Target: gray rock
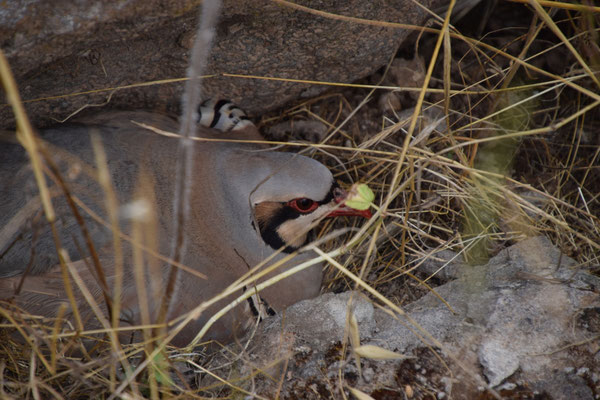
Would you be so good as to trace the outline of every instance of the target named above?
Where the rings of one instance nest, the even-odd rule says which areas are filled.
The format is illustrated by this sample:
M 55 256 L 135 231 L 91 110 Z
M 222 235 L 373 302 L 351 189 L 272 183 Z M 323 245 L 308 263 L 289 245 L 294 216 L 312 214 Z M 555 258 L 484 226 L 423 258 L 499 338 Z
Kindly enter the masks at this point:
M 505 341 L 490 339 L 485 340 L 481 345 L 479 352 L 480 361 L 485 370 L 486 377 L 492 387 L 496 387 L 519 369 L 519 360 L 517 356 L 512 350 L 511 348 L 507 348 Z
M 600 297 L 596 288 L 600 287 L 600 279 L 574 268 L 574 261 L 560 253 L 546 238 L 538 237 L 523 241 L 501 252 L 482 267 L 461 267 L 460 278 L 436 288 L 437 296 L 431 293 L 404 308 L 412 322 L 401 316 L 394 317 L 378 308 L 374 309 L 368 301 L 355 293 L 355 312 L 361 326 L 362 344 L 373 344 L 401 353 L 408 354 L 432 343 L 423 337 L 422 329 L 442 344 L 442 352 L 447 357 L 459 389 L 475 394 L 486 388 L 508 389 L 512 387 L 523 386 L 540 393 L 550 394 L 554 399 L 593 399 L 593 392 L 589 385 L 600 372 L 600 367 L 593 362 L 597 349 L 592 341 L 586 340 L 596 336 L 596 311 L 600 305 Z M 355 372 L 350 351 L 346 356 L 347 361 L 331 361 L 331 354 L 339 356 L 341 349 L 331 345 L 343 338 L 348 292 L 337 295 L 329 294 L 297 304 L 259 328 L 260 333 L 254 351 L 263 362 L 275 359 L 272 348 L 282 338 L 314 350 L 288 365 L 289 376 L 295 377 L 284 383 L 282 393 L 300 381 L 316 379 L 326 371 L 338 377 L 339 369 L 350 376 Z M 365 378 L 354 383 L 354 387 L 368 393 L 382 386 L 393 387 L 402 361 L 378 361 L 362 358 L 362 370 L 367 372 Z M 452 382 L 442 376 L 438 389 L 451 394 Z M 428 361 L 416 359 L 413 364 L 417 381 L 424 379 L 424 372 L 415 365 Z M 586 323 L 577 322 L 577 317 L 587 312 Z M 577 358 L 572 356 L 571 348 L 576 349 Z
M 0 43 L 11 64 L 24 100 L 83 92 L 172 78 L 184 78 L 197 25 L 198 1 L 194 0 L 136 0 L 113 2 L 52 0 L 6 1 L 0 9 Z M 338 82 L 350 82 L 370 74 L 389 61 L 398 46 L 412 31 L 361 24 L 324 17 L 283 6 L 268 0 L 225 0 L 217 31 L 217 37 L 208 65 L 207 74 L 218 75 L 223 73 Z M 314 96 L 325 90 L 327 86 L 267 80 L 224 77 L 212 77 L 204 80 L 205 96 L 230 98 L 251 113 L 263 112 L 280 106 L 303 95 Z M 295 3 L 317 10 L 343 16 L 418 25 L 428 16 L 423 9 L 412 1 L 400 0 L 373 3 L 364 1 L 304 0 Z M 182 86 L 180 82 L 118 90 L 110 99 L 109 107 L 177 112 Z M 25 105 L 35 126 L 41 127 L 62 119 L 86 104 L 104 104 L 111 91 L 30 102 Z M 0 129 L 15 125 L 10 107 L 1 107 L 0 112 Z M 423 7 L 430 7 L 434 0 L 419 1 Z
M 463 266 L 463 261 L 461 255 L 450 250 L 443 250 L 435 253 L 433 256 L 427 257 L 419 267 L 418 271 L 424 274 L 428 277 L 432 275 L 443 280 L 457 279 L 460 275 L 460 272 Z
M 559 371 L 537 381 L 532 384 L 532 388 L 541 393 L 550 394 L 552 399 L 576 400 L 591 400 L 595 399 L 593 392 L 584 379 L 576 375 L 568 375 Z
M 340 294 L 327 293 L 315 299 L 302 301 L 287 309 L 283 314 L 265 322 L 265 329 L 281 330 L 282 326 L 287 334 L 293 334 L 298 340 L 310 343 L 311 350 L 323 351 L 333 344 L 343 340 L 346 333 L 346 323 L 350 298 L 352 298 L 351 308 L 358 322 L 361 338 L 368 338 L 372 336 L 375 329 L 374 307 L 364 296 L 358 293 L 345 292 Z

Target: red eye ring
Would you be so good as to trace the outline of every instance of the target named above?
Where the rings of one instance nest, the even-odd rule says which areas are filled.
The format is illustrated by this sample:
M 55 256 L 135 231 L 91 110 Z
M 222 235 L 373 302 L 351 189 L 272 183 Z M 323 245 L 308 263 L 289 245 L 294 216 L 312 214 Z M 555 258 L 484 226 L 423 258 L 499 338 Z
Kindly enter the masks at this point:
M 319 205 L 318 203 L 308 198 L 298 198 L 288 202 L 287 205 L 291 207 L 295 210 L 301 213 L 308 213 L 313 211 L 317 209 Z

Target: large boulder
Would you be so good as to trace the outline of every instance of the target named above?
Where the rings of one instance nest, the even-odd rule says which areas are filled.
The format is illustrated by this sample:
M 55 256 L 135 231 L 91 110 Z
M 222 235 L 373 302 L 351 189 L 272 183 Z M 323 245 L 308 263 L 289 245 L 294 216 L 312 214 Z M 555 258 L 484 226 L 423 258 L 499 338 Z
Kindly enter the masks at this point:
M 138 0 L 102 2 L 89 0 L 69 1 L 16 0 L 4 3 L 0 10 L 0 44 L 10 62 L 31 119 L 38 128 L 60 120 L 86 105 L 107 104 L 111 108 L 146 109 L 177 113 L 183 85 L 181 81 L 111 91 L 106 89 L 185 76 L 196 27 L 199 4 L 198 0 Z M 410 30 L 377 26 L 320 16 L 266 0 L 225 0 L 217 30 L 217 37 L 209 62 L 207 75 L 226 73 L 330 82 L 350 82 L 370 74 L 390 60 L 399 44 L 410 34 Z M 254 114 L 278 107 L 290 100 L 303 96 L 315 96 L 328 86 L 219 76 L 204 80 L 205 97 L 226 97 L 235 101 L 243 108 Z M 409 0 L 365 1 L 303 0 L 295 3 L 317 10 L 343 16 L 416 25 L 422 24 L 427 15 L 424 8 L 437 0 L 414 2 Z M 10 108 L 3 105 L 0 109 L 0 128 L 9 128 L 15 125 Z M 78 94 L 97 90 L 101 92 Z

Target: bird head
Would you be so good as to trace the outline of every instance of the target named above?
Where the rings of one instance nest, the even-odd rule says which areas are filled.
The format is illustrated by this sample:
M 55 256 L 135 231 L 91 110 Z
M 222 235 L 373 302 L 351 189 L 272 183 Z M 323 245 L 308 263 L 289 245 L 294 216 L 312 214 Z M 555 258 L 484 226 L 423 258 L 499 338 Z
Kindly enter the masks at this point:
M 341 216 L 358 216 L 370 218 L 371 214 L 369 210 L 356 210 L 343 205 L 348 194 L 332 179 L 328 183 L 326 179 L 322 184 L 330 186 L 325 196 L 307 190 L 302 194 L 298 193 L 288 200 L 278 201 L 262 201 L 254 205 L 254 216 L 261 236 L 265 243 L 276 250 L 281 248 L 285 252 L 293 252 L 306 243 L 309 232 L 320 219 Z
M 281 250 L 288 253 L 295 251 L 306 243 L 309 232 L 319 220 L 330 217 L 345 216 L 359 216 L 369 218 L 372 214 L 367 210 L 356 210 L 343 205 L 348 193 L 336 183 L 328 168 L 316 160 L 292 153 L 264 152 L 251 157 L 245 156 L 255 166 L 244 170 L 253 172 L 253 176 L 244 178 L 248 183 L 250 207 L 253 227 L 265 244 L 274 250 Z

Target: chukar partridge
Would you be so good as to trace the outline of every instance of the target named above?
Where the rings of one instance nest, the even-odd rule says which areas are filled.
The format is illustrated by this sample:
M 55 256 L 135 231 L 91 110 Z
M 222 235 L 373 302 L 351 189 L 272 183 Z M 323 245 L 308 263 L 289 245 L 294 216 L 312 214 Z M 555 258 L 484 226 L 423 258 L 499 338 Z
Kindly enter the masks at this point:
M 315 221 L 326 216 L 368 214 L 339 206 L 346 194 L 336 184 L 329 170 L 317 161 L 292 153 L 266 151 L 246 143 L 206 142 L 195 141 L 193 173 L 190 180 L 189 218 L 183 228 L 187 238 L 187 250 L 181 263 L 189 268 L 178 271 L 166 320 L 172 320 L 214 296 L 279 249 L 283 249 L 273 260 L 281 259 L 305 244 L 308 232 Z M 178 123 L 167 116 L 145 112 L 109 112 L 42 132 L 43 144 L 58 166 L 89 232 L 106 278 L 104 289 L 96 274 L 82 230 L 50 169 L 46 166 L 61 243 L 98 305 L 107 313 L 106 298 L 111 299 L 115 276 L 112 231 L 97 219 L 109 220 L 105 205 L 105 191 L 98 183 L 96 165 L 89 135 L 96 133 L 102 141 L 112 182 L 120 208 L 120 230 L 131 237 L 131 221 L 122 215 L 139 201 L 138 183 L 144 173 L 151 182 L 143 192 L 156 211 L 156 251 L 165 256 L 169 256 L 173 234 L 173 204 L 177 140 L 140 127 L 131 121 L 142 123 L 170 132 L 177 132 Z M 61 304 L 67 304 L 67 316 L 72 316 L 50 227 L 43 216 L 37 188 L 24 150 L 14 142 L 0 141 L 0 299 L 6 299 L 33 314 L 54 317 Z M 144 250 L 146 299 L 139 299 L 130 240 L 123 239 L 123 287 L 119 317 L 123 323 L 140 324 L 140 301 L 146 302 L 152 319 L 156 318 L 170 269 L 169 263 Z M 197 136 L 207 138 L 262 139 L 256 128 L 239 109 L 227 102 L 209 102 L 202 105 Z M 300 300 L 317 296 L 322 279 L 322 266 L 315 265 L 260 292 L 260 297 L 270 308 L 278 311 Z M 257 311 L 255 301 L 239 305 L 214 324 L 205 338 L 226 342 L 246 330 Z M 235 297 L 231 296 L 215 304 L 179 333 L 172 343 L 186 346 L 211 316 Z M 74 284 L 78 309 L 87 328 L 100 327 L 88 303 Z M 313 254 L 307 252 L 299 254 L 270 276 L 310 258 Z M 150 271 L 151 263 L 157 265 L 157 274 Z

